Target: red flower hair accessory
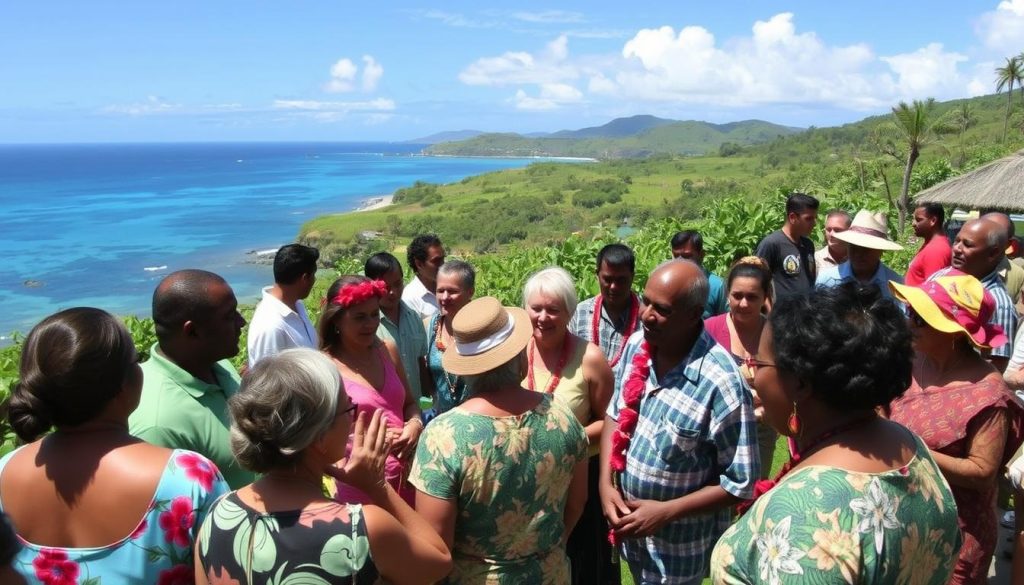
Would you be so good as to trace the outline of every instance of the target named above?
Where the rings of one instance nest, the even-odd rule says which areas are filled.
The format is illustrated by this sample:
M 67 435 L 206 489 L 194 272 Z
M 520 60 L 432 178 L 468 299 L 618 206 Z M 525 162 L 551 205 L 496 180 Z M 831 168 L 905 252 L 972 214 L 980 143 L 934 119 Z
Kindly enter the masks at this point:
M 368 280 L 358 283 L 350 284 L 343 286 L 330 302 L 346 308 L 352 305 L 361 303 L 371 298 L 380 298 L 386 295 L 388 291 L 388 285 L 381 280 Z

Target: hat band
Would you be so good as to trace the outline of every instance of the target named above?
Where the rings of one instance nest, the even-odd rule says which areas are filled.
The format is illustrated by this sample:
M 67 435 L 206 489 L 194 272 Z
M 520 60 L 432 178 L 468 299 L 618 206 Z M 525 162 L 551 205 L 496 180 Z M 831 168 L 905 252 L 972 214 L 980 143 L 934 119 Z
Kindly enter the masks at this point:
M 883 239 L 887 239 L 887 234 L 879 230 L 857 226 L 851 226 L 847 231 L 878 237 Z
M 514 328 L 514 319 L 511 314 L 507 314 L 507 323 L 503 328 L 488 336 L 472 342 L 462 342 L 456 341 L 455 347 L 458 354 L 462 356 L 471 356 L 480 354 L 500 344 L 509 338 Z

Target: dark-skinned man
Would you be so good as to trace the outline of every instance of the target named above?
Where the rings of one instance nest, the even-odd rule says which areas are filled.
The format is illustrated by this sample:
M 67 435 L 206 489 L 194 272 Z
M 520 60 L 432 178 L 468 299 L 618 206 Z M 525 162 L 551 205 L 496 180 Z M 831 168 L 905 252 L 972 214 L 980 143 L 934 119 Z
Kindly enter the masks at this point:
M 740 500 L 751 497 L 759 468 L 753 401 L 730 355 L 704 331 L 701 317 L 708 290 L 707 279 L 700 267 L 687 260 L 672 260 L 656 268 L 648 278 L 642 296 L 641 329 L 631 336 L 617 368 L 618 387 L 609 406 L 602 436 L 600 491 L 602 506 L 613 535 L 638 584 L 699 584 L 705 574 L 713 545 L 728 526 L 732 516 L 730 507 Z

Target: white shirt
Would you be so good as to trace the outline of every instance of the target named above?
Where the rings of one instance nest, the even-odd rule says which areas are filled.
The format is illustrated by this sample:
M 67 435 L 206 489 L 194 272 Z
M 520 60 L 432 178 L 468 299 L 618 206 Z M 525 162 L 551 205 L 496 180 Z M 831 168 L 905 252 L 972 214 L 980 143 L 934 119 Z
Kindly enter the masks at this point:
M 427 290 L 418 277 L 414 277 L 405 287 L 401 298 L 406 304 L 420 315 L 421 319 L 426 319 L 439 311 L 439 305 L 435 294 Z
M 289 307 L 270 293 L 272 287 L 267 287 L 262 290 L 262 299 L 256 308 L 249 326 L 247 346 L 248 352 L 248 364 L 251 368 L 262 358 L 276 354 L 286 349 L 304 347 L 317 349 L 317 333 L 309 318 L 301 300 L 296 302 L 296 311 Z

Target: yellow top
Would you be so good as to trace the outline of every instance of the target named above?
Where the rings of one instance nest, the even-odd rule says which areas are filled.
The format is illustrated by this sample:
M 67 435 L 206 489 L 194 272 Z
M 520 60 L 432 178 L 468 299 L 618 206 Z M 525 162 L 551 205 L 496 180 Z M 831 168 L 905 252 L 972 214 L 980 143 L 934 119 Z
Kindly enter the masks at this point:
M 586 340 L 576 338 L 573 350 L 563 369 L 561 378 L 553 393 L 554 397 L 568 407 L 580 423 L 585 427 L 593 420 L 593 415 L 589 392 L 589 386 L 584 376 L 583 365 L 583 360 L 588 344 Z M 545 392 L 552 378 L 552 373 L 545 370 L 543 364 L 534 362 L 534 391 Z M 588 456 L 592 456 L 598 453 L 600 449 L 600 444 L 596 443 L 588 446 Z M 524 378 L 523 386 L 528 388 L 528 380 Z

